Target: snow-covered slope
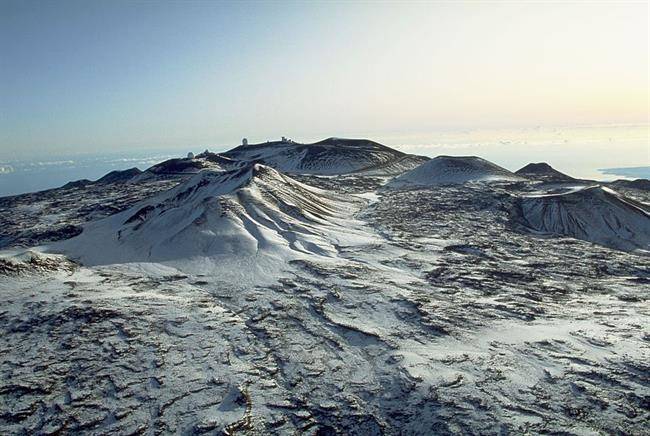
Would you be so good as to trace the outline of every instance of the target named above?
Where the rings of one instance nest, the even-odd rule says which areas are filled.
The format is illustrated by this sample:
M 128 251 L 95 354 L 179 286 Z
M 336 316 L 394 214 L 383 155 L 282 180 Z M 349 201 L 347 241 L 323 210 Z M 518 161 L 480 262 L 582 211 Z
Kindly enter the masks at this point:
M 424 163 L 416 168 L 397 177 L 390 182 L 389 186 L 396 187 L 413 185 L 418 186 L 457 184 L 474 181 L 523 180 L 519 176 L 499 166 L 479 157 L 471 156 L 439 156 L 429 161 Z
M 534 180 L 553 181 L 571 181 L 575 179 L 555 169 L 546 163 L 542 162 L 543 163 L 530 163 L 515 172 L 515 174 Z
M 205 171 L 141 183 L 99 184 L 0 198 L 0 237 L 11 240 L 11 249 L 0 253 L 0 405 L 0 434 L 359 434 L 648 434 L 647 406 L 650 323 L 650 257 L 567 237 L 537 237 L 529 226 L 525 232 L 508 220 L 520 199 L 544 202 L 549 215 L 576 207 L 567 189 L 580 183 L 465 183 L 425 189 L 381 189 L 383 178 L 354 174 L 338 177 L 300 176 L 300 182 L 321 186 L 326 192 L 301 185 L 269 168 L 250 165 L 239 171 Z M 64 226 L 86 232 L 55 248 L 85 262 L 42 252 L 49 231 L 73 236 Z M 614 199 L 612 221 L 631 222 L 638 204 Z M 650 192 L 630 188 L 627 195 L 650 205 Z M 555 207 L 549 198 L 531 198 L 532 193 L 568 195 Z M 369 205 L 358 211 L 356 198 L 365 198 Z M 603 202 L 596 198 L 581 214 Z
M 609 189 L 596 185 L 595 186 L 575 188 L 565 193 L 523 197 L 518 200 L 515 215 L 515 221 L 530 231 L 558 235 L 563 235 L 597 243 L 609 247 L 629 251 L 638 249 L 650 252 L 650 208 L 643 204 L 634 201 Z
M 262 163 L 283 172 L 292 173 L 323 175 L 332 175 L 354 173 L 370 173 L 374 175 L 391 175 L 398 174 L 413 168 L 426 161 L 426 157 L 407 154 L 375 142 L 364 139 L 352 139 L 330 138 L 311 144 L 303 144 L 291 142 L 272 142 L 239 146 L 221 155 L 231 159 Z
M 208 169 L 215 172 L 222 172 L 246 166 L 246 163 L 233 160 L 215 153 L 211 153 L 207 151 L 192 158 L 173 158 L 159 163 L 152 166 L 145 171 L 131 179 L 130 181 L 135 182 L 154 180 L 171 176 L 190 176 L 204 170 Z
M 203 273 L 236 274 L 248 277 L 256 273 L 275 272 L 286 260 L 303 256 L 335 256 L 337 241 L 333 235 L 344 228 L 336 219 L 342 213 L 347 214 L 364 202 L 353 197 L 336 196 L 300 183 L 266 166 L 255 164 L 244 168 L 227 172 L 201 171 L 189 180 L 170 190 L 155 196 L 123 212 L 88 225 L 80 236 L 54 246 L 52 250 L 66 253 L 87 265 L 133 262 L 170 262 L 181 270 L 199 271 Z

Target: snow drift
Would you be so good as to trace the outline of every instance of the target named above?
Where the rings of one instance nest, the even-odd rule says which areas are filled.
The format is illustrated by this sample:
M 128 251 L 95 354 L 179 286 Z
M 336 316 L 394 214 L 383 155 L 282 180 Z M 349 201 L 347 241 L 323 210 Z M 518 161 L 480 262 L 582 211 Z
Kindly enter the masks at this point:
M 517 200 L 514 216 L 515 222 L 530 232 L 555 235 L 563 235 L 592 242 L 612 248 L 628 251 L 639 250 L 650 251 L 650 207 L 634 201 L 607 188 L 597 185 L 588 187 L 579 187 L 563 193 L 522 197 Z
M 224 274 L 230 273 L 248 276 L 254 273 L 271 273 L 288 259 L 298 258 L 302 255 L 332 256 L 336 254 L 336 229 L 342 230 L 345 223 L 337 220 L 364 203 L 355 197 L 335 196 L 319 189 L 302 184 L 268 167 L 256 164 L 244 168 L 226 172 L 202 171 L 187 181 L 170 190 L 157 195 L 123 212 L 87 225 L 81 235 L 53 246 L 52 250 L 63 252 L 87 265 L 108 264 L 132 262 L 170 262 L 179 269 Z
M 508 170 L 479 157 L 471 156 L 439 156 L 429 161 L 424 163 L 416 168 L 397 177 L 390 182 L 389 186 L 396 187 L 413 185 L 420 186 L 458 184 L 475 181 L 517 181 L 523 179 Z
M 270 142 L 258 144 L 242 145 L 222 154 L 222 156 L 235 160 L 250 162 L 258 162 L 283 172 L 290 173 L 322 175 L 335 175 L 353 173 L 360 173 L 376 175 L 391 175 L 398 174 L 413 168 L 428 160 L 428 158 L 404 153 L 370 140 L 357 139 L 329 138 L 312 144 L 301 144 L 288 141 L 280 142 Z

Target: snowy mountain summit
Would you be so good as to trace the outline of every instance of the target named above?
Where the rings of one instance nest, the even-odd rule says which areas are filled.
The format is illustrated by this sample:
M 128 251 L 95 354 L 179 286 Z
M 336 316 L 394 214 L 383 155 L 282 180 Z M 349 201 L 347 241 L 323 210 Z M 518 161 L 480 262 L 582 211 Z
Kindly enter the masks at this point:
M 241 270 L 241 264 L 250 266 L 238 274 L 246 275 L 292 258 L 308 255 L 333 256 L 336 252 L 328 235 L 335 232 L 336 217 L 364 204 L 360 199 L 332 194 L 300 183 L 267 166 L 252 164 L 240 169 L 223 172 L 203 170 L 175 188 L 148 199 L 123 212 L 88 225 L 80 236 L 61 243 L 62 250 L 87 265 L 132 262 L 171 262 L 183 269 L 206 269 L 205 261 L 220 265 L 218 269 L 225 273 L 223 265 L 232 266 L 231 271 Z M 190 268 L 197 259 L 202 259 L 195 268 Z
M 324 175 L 332 175 L 356 173 L 394 175 L 415 167 L 429 159 L 425 157 L 407 154 L 370 140 L 364 139 L 348 139 L 332 137 L 315 143 L 307 144 L 296 143 L 292 141 L 281 141 L 242 145 L 222 154 L 228 158 L 243 161 L 262 163 L 283 172 L 292 173 Z
M 518 221 L 525 227 L 535 232 L 553 235 L 563 235 L 593 242 L 616 249 L 632 251 L 638 249 L 650 253 L 650 207 L 630 199 L 607 188 L 598 185 L 571 189 L 564 193 L 526 196 L 519 200 Z
M 393 180 L 390 185 L 395 187 L 404 186 L 423 186 L 453 184 L 460 184 L 468 182 L 487 181 L 514 181 L 523 180 L 519 176 L 491 162 L 476 156 L 439 156 L 414 169 L 404 173 Z
M 539 163 L 530 163 L 515 172 L 517 175 L 528 178 L 532 180 L 559 181 L 570 181 L 575 179 L 555 169 L 545 162 Z

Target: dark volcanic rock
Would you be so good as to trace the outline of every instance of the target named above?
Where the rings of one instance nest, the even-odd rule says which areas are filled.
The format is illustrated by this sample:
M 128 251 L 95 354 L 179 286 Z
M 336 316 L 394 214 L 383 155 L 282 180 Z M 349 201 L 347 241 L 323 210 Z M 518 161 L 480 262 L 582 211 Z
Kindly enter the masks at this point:
M 204 163 L 200 160 L 184 158 L 173 158 L 175 159 L 170 159 L 150 167 L 147 171 L 156 174 L 190 173 L 197 172 L 205 167 Z
M 646 179 L 626 180 L 616 180 L 608 184 L 614 187 L 621 187 L 629 189 L 636 189 L 646 191 L 650 191 L 650 180 Z
M 108 183 L 121 183 L 125 182 L 142 173 L 142 171 L 135 167 L 130 169 L 119 171 L 121 170 L 112 171 L 107 174 L 96 181 L 95 183 L 105 184 Z
M 93 183 L 91 180 L 85 179 L 80 179 L 82 180 L 72 181 L 67 183 L 60 188 L 65 189 L 80 188 L 89 185 Z
M 544 162 L 540 163 L 531 163 L 516 171 L 515 174 L 534 180 L 553 181 L 570 181 L 575 179 L 552 168 L 549 164 Z

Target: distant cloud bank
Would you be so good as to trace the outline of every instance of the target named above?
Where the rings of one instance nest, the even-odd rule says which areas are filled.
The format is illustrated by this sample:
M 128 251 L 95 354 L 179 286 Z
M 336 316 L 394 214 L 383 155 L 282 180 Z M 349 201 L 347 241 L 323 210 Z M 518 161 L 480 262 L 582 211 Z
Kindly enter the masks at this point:
M 8 165 L 0 165 L 0 174 L 7 174 L 12 173 L 14 172 L 14 168 L 12 166 Z
M 607 175 L 613 175 L 631 178 L 639 178 L 650 179 L 650 166 L 643 166 L 639 167 L 610 168 L 599 169 L 600 172 Z
M 34 162 L 29 165 L 31 166 L 68 166 L 75 165 L 75 161 L 71 160 L 61 160 L 59 161 L 50 161 Z

